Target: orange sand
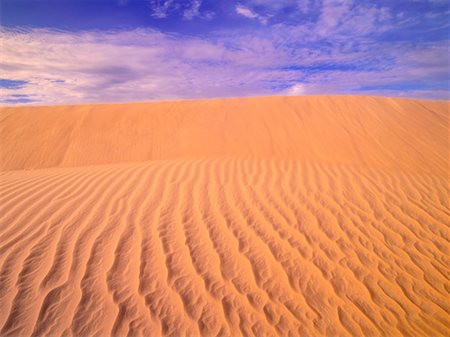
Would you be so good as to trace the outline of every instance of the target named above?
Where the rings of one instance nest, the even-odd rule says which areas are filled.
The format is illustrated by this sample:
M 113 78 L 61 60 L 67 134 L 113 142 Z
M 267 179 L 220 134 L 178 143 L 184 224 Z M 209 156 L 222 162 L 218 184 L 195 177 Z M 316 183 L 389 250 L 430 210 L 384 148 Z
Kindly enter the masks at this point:
M 379 336 L 450 336 L 449 179 L 449 102 L 365 97 L 277 97 L 128 104 L 0 108 L 0 336 Z

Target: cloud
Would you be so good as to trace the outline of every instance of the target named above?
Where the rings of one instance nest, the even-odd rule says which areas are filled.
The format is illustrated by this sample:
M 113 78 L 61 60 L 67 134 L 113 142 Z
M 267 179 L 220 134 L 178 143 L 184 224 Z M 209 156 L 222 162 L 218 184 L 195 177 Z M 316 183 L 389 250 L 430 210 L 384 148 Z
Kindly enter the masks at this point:
M 248 18 L 258 18 L 258 15 L 250 10 L 250 9 L 245 7 L 241 5 L 237 5 L 236 8 L 236 12 L 239 14 L 244 16 Z
M 448 98 L 449 72 L 448 38 L 406 39 L 393 34 L 401 31 L 410 33 L 416 19 L 410 16 L 411 20 L 398 20 L 398 15 L 389 9 L 364 2 L 327 0 L 321 3 L 315 19 L 298 25 L 278 24 L 269 23 L 245 28 L 238 27 L 206 32 L 197 36 L 162 32 L 154 29 L 138 29 L 72 32 L 49 29 L 0 28 L 0 43 L 2 50 L 0 61 L 0 72 L 5 85 L 0 88 L 0 100 L 5 104 L 55 104 L 186 99 L 233 96 L 325 94 L 360 94 L 438 98 Z M 204 15 L 201 1 L 189 1 L 192 12 L 180 12 L 185 20 Z M 258 13 L 242 5 L 231 9 L 252 20 L 260 20 Z M 170 15 L 174 1 L 158 1 L 168 11 L 162 10 L 159 15 Z M 425 34 L 421 29 L 416 34 Z
M 205 41 L 201 39 L 161 33 L 151 29 L 140 29 L 125 31 L 89 31 L 78 33 L 41 29 L 18 30 L 2 29 L 0 42 L 3 46 L 4 56 L 0 61 L 0 70 L 5 79 L 16 81 L 27 81 L 25 85 L 10 92 L 2 91 L 0 95 L 3 102 L 12 99 L 11 94 L 33 95 L 34 100 L 50 104 L 155 100 L 250 95 L 270 92 L 265 82 L 272 80 L 276 71 L 265 70 L 256 63 L 252 66 L 250 60 L 255 56 L 251 50 L 234 50 L 226 47 L 222 41 Z
M 284 92 L 285 95 L 292 96 L 297 96 L 306 94 L 307 92 L 305 85 L 301 83 L 297 83 L 293 85 Z
M 191 7 L 185 10 L 183 14 L 184 18 L 188 19 L 186 20 L 191 20 L 195 17 L 200 16 L 200 8 L 202 1 L 200 0 L 196 0 L 192 1 Z
M 353 36 L 364 35 L 371 33 L 379 34 L 392 28 L 390 11 L 385 7 L 377 6 L 360 1 L 348 0 L 325 0 L 321 8 L 319 19 L 315 24 L 315 32 L 322 37 L 329 35 L 335 36 L 340 35 L 349 35 Z
M 169 12 L 174 10 L 174 9 L 178 7 L 178 5 L 174 3 L 174 0 L 150 0 L 150 3 L 149 3 L 151 11 L 151 15 L 152 17 L 162 19 L 160 18 L 165 18 L 168 16 Z
M 155 18 L 162 19 L 166 18 L 172 15 L 175 15 L 187 20 L 191 20 L 195 18 L 199 18 L 203 19 L 210 20 L 214 17 L 215 13 L 209 10 L 201 11 L 202 0 L 191 0 L 187 1 L 173 0 L 150 0 L 149 4 L 151 12 L 151 16 Z
M 263 24 L 267 24 L 268 20 L 267 17 L 265 17 L 254 12 L 250 9 L 244 6 L 238 4 L 235 8 L 236 12 L 237 13 L 247 18 L 251 19 L 255 19 L 259 21 Z

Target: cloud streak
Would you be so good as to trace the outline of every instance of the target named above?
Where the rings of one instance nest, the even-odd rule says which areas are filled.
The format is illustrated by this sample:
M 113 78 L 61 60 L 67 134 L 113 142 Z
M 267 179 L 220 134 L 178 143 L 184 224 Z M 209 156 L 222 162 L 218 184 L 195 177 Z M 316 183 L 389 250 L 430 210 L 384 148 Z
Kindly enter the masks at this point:
M 235 6 L 236 12 L 236 13 L 250 19 L 255 19 L 259 21 L 263 24 L 267 24 L 268 20 L 267 18 L 254 12 L 250 9 L 246 7 L 239 4 Z

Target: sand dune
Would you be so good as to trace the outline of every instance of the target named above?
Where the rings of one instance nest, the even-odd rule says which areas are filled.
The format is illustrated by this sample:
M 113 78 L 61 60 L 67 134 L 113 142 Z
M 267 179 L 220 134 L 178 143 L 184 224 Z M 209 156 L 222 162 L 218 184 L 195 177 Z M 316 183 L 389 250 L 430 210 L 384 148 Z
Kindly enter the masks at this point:
M 0 184 L 0 336 L 449 336 L 450 257 L 448 161 L 449 151 L 449 102 L 359 97 L 274 97 L 157 103 L 54 107 L 4 108 L 0 110 L 1 165 Z
M 441 174 L 447 174 L 448 162 L 448 132 L 449 102 L 365 97 L 277 97 L 234 99 L 224 99 L 136 104 L 92 105 L 22 108 L 2 108 L 0 128 L 1 152 L 1 169 L 9 170 L 54 167 L 63 167 L 135 162 L 159 159 L 229 157 L 277 157 L 312 160 L 337 164 L 347 164 Z

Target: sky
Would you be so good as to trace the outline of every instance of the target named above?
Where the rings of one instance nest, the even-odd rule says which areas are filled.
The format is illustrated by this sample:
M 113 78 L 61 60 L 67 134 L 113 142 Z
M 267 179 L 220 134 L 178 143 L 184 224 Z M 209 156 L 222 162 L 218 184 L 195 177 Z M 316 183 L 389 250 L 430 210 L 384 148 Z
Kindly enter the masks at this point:
M 0 0 L 0 105 L 47 105 L 146 101 L 249 96 L 289 95 L 355 95 L 449 99 L 449 75 L 450 1 L 446 0 L 225 0 Z

